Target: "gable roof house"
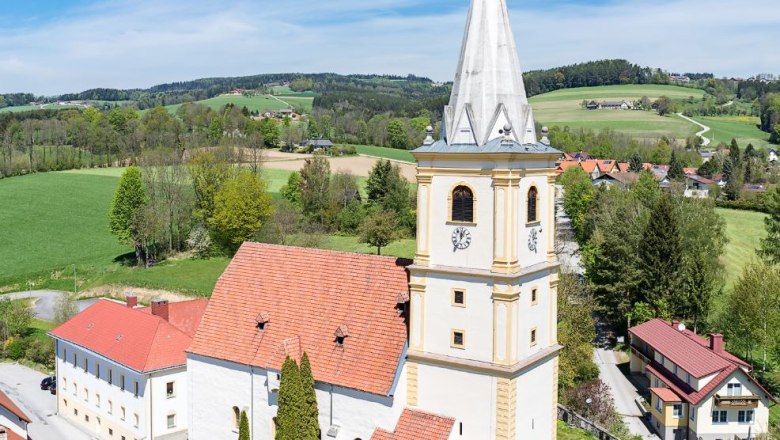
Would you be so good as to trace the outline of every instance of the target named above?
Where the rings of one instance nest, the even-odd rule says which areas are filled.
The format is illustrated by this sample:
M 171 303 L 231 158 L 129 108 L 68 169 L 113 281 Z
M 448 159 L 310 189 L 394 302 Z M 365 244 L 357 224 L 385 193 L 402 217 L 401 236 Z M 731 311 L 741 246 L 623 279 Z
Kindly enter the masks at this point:
M 749 433 L 755 436 L 768 432 L 769 406 L 777 401 L 752 377 L 750 365 L 726 351 L 722 335 L 713 334 L 707 339 L 692 332 L 676 321 L 670 323 L 657 318 L 629 329 L 631 341 L 630 369 L 632 373 L 642 375 L 649 383 L 652 426 L 662 440 L 689 439 L 718 439 L 747 438 Z
M 187 410 L 186 361 L 185 350 L 191 342 L 207 304 L 207 300 L 203 299 L 174 303 L 159 299 L 153 301 L 151 307 L 139 308 L 135 296 L 129 296 L 126 304 L 102 299 L 49 333 L 55 341 L 55 358 L 58 381 L 57 412 L 80 427 L 103 438 L 163 438 L 173 440 L 187 439 Z
M 603 175 L 593 180 L 594 186 L 607 187 L 615 186 L 624 189 L 629 189 L 640 177 L 638 173 L 626 172 L 628 173 L 616 173 Z
M 409 297 L 407 266 L 411 261 L 385 257 L 245 242 L 218 281 L 200 327 L 188 351 L 188 366 L 193 394 L 191 439 L 228 438 L 235 427 L 232 412 L 218 409 L 208 402 L 222 402 L 223 406 L 246 412 L 260 436 L 272 436 L 277 407 L 279 376 L 283 362 L 288 356 L 299 362 L 304 351 L 310 357 L 319 403 L 322 431 L 336 430 L 341 438 L 370 438 L 376 426 L 391 432 L 404 409 L 405 399 L 405 381 L 400 381 L 407 342 L 407 328 L 404 310 Z
M 27 426 L 31 421 L 30 417 L 25 414 L 7 395 L 0 390 L 0 438 L 7 440 L 28 440 Z

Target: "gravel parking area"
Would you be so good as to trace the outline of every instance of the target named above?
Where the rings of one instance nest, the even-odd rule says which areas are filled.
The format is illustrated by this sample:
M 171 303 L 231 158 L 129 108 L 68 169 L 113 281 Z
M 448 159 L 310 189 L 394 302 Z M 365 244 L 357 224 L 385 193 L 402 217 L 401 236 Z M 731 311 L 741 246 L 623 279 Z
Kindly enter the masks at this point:
M 40 389 L 40 383 L 45 375 L 29 368 L 14 363 L 0 363 L 0 388 L 5 393 L 28 415 L 32 421 L 28 426 L 28 433 L 31 440 L 91 440 L 91 436 L 68 422 L 64 419 L 56 415 L 56 396 Z

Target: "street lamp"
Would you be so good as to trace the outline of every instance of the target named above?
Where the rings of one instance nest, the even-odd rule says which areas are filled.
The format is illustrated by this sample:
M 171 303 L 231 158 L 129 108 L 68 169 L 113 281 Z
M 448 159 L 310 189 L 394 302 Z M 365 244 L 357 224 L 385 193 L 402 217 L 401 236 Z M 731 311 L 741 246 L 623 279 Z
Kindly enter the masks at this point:
M 587 412 L 586 415 L 589 422 L 590 420 L 590 405 L 591 405 L 593 401 L 590 397 L 585 400 Z

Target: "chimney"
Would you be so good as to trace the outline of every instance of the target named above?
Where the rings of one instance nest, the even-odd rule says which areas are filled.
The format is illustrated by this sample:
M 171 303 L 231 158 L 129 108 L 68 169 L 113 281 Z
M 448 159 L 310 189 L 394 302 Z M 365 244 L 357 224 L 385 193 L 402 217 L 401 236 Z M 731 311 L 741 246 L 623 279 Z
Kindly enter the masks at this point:
M 679 328 L 679 321 L 677 320 L 673 320 L 671 326 L 676 330 L 680 329 Z
M 138 306 L 138 299 L 136 295 L 134 294 L 128 294 L 126 297 L 126 303 L 127 307 L 132 309 Z
M 710 334 L 710 349 L 714 352 L 720 354 L 724 353 L 724 340 L 722 334 Z
M 169 320 L 169 304 L 168 300 L 158 298 L 153 300 L 151 305 L 152 315 L 158 316 L 167 321 Z

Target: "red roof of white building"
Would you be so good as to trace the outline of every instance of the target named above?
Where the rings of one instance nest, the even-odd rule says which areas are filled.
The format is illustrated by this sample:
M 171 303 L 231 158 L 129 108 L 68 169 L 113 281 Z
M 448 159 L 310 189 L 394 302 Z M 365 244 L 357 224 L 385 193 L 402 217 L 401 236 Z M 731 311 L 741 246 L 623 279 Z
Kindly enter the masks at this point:
M 64 340 L 139 372 L 146 372 L 179 366 L 186 364 L 186 355 L 185 351 L 192 341 L 191 333 L 198 325 L 208 302 L 205 298 L 196 300 L 168 304 L 169 320 L 152 314 L 150 310 L 129 308 L 125 305 L 107 300 L 100 300 L 65 323 L 50 332 L 53 337 Z
M 14 415 L 22 421 L 26 423 L 31 423 L 31 419 L 4 393 L 0 390 L 0 407 L 7 409 L 10 413 Z
M 449 439 L 455 420 L 452 418 L 440 416 L 415 410 L 405 409 L 399 419 L 399 421 L 394 432 L 378 429 L 372 435 L 371 440 L 445 440 Z
M 314 380 L 386 396 L 391 392 L 407 338 L 407 329 L 404 316 L 398 311 L 399 293 L 408 292 L 408 278 L 406 267 L 411 261 L 385 257 L 254 243 L 244 243 L 218 282 L 189 352 L 195 354 L 261 368 L 280 370 L 286 356 L 298 359 L 305 351 L 311 359 Z M 337 344 L 336 330 L 346 334 L 341 345 Z M 263 321 L 263 330 L 259 329 L 259 321 Z
M 649 388 L 649 391 L 659 397 L 662 401 L 667 403 L 682 402 L 682 399 L 675 392 L 668 388 Z

